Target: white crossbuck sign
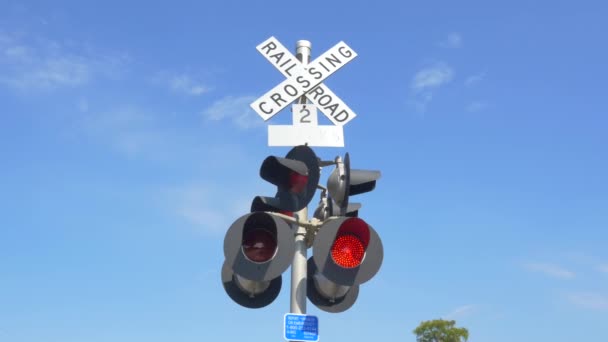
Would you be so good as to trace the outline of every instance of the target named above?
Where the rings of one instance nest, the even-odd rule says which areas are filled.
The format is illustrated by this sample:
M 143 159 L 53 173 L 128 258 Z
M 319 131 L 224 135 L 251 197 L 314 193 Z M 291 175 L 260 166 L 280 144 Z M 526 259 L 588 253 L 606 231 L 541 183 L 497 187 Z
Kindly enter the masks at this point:
M 340 42 L 306 66 L 296 59 L 275 37 L 271 37 L 257 46 L 257 50 L 283 74 L 287 79 L 276 86 L 251 104 L 252 109 L 262 117 L 265 121 L 271 118 L 287 106 L 302 96 L 306 97 L 312 104 L 306 104 L 294 105 L 292 109 L 294 122 L 292 126 L 280 125 L 272 125 L 268 127 L 269 146 L 293 146 L 306 143 L 312 146 L 344 146 L 343 131 L 343 126 L 354 118 L 356 114 L 322 82 L 332 74 L 358 55 L 344 42 Z M 335 126 L 318 126 L 316 108 L 321 110 Z

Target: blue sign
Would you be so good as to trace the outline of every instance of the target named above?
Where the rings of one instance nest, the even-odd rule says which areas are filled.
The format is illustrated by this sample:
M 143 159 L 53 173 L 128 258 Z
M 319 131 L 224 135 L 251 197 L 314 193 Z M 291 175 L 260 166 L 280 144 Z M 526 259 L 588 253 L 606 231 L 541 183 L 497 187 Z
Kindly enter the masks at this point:
M 308 342 L 310 341 L 315 342 L 319 340 L 318 327 L 318 320 L 317 316 L 297 314 L 285 314 L 284 319 L 284 338 L 288 341 L 299 341 Z

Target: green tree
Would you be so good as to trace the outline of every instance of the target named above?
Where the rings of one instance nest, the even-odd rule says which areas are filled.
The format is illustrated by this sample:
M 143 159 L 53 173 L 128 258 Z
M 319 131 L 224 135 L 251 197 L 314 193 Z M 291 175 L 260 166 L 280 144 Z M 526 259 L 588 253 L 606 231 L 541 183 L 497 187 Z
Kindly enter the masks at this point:
M 438 320 L 423 321 L 413 332 L 416 336 L 416 342 L 460 342 L 467 341 L 469 336 L 468 330 L 465 328 L 459 328 L 455 327 L 456 322 L 453 320 L 450 321 L 438 319 Z

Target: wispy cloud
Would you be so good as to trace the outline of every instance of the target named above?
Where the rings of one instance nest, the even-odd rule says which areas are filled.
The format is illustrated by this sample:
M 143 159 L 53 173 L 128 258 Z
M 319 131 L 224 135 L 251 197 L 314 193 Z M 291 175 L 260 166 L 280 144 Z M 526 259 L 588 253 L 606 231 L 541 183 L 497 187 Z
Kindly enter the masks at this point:
M 608 274 L 608 264 L 602 264 L 598 265 L 597 269 L 599 272 Z
M 0 84 L 19 90 L 50 90 L 62 87 L 72 87 L 81 86 L 90 82 L 98 75 L 112 76 L 125 65 L 129 58 L 124 54 L 111 53 L 98 51 L 89 46 L 72 43 L 68 44 L 22 33 L 18 34 L 5 32 L 0 32 Z
M 175 113 L 169 113 L 152 109 L 148 106 L 136 105 L 117 105 L 101 110 L 95 101 L 91 104 L 87 98 L 75 99 L 74 105 L 77 110 L 77 116 L 74 120 L 79 132 L 87 138 L 106 146 L 126 157 L 142 159 L 150 161 L 178 163 L 185 162 L 190 163 L 193 159 L 198 160 L 205 164 L 205 171 L 215 170 L 220 165 L 216 163 L 209 164 L 208 160 L 218 160 L 223 158 L 227 155 L 238 156 L 243 158 L 249 154 L 242 152 L 242 146 L 237 142 L 231 144 L 213 145 L 199 135 L 199 130 L 194 127 L 191 130 L 173 126 Z M 233 167 L 235 162 L 231 159 L 221 162 L 222 166 L 229 165 Z
M 477 307 L 478 306 L 471 304 L 467 304 L 469 305 L 464 305 L 459 307 L 455 309 L 444 317 L 446 319 L 453 320 L 460 319 L 466 316 L 471 314 Z
M 150 155 L 159 155 L 166 148 L 167 142 L 172 140 L 161 130 L 155 116 L 146 110 L 135 106 L 121 106 L 105 111 L 95 111 L 90 109 L 87 100 L 77 105 L 85 112 L 80 121 L 85 133 L 110 145 L 115 149 L 124 154 L 130 157 L 138 156 L 143 154 Z
M 539 273 L 555 278 L 566 279 L 571 279 L 575 277 L 575 273 L 564 268 L 558 265 L 547 263 L 526 263 L 523 267 L 529 271 Z
M 264 126 L 264 122 L 248 105 L 256 99 L 252 96 L 242 96 L 238 97 L 232 96 L 227 96 L 215 102 L 202 112 L 205 119 L 213 121 L 228 120 L 241 129 L 247 129 Z
M 243 197 L 235 199 L 232 195 L 227 196 L 225 190 L 215 185 L 208 183 L 192 183 L 184 185 L 172 187 L 166 191 L 167 202 L 172 213 L 195 227 L 198 231 L 214 235 L 226 231 L 232 222 L 245 213 L 249 212 L 252 199 Z
M 193 80 L 187 75 L 177 75 L 170 79 L 170 86 L 174 91 L 186 93 L 186 94 L 196 96 L 202 95 L 210 90 L 210 88 L 206 86 L 199 82 Z
M 470 103 L 465 108 L 467 112 L 476 113 L 474 112 L 479 112 L 487 108 L 488 106 L 489 105 L 485 102 L 481 101 L 474 101 Z
M 470 87 L 474 86 L 478 84 L 484 80 L 486 76 L 486 73 L 484 72 L 476 74 L 475 74 L 468 77 L 464 80 L 464 85 L 468 87 Z
M 415 91 L 422 91 L 439 87 L 450 82 L 453 77 L 453 71 L 451 67 L 444 63 L 440 62 L 435 64 L 432 66 L 424 68 L 418 71 L 415 75 L 411 83 L 411 88 Z
M 608 310 L 608 295 L 592 292 L 578 292 L 576 293 L 571 293 L 566 295 L 566 299 L 571 303 L 577 306 L 585 309 L 602 310 Z
M 183 73 L 179 74 L 167 72 L 160 72 L 152 79 L 153 83 L 165 86 L 173 92 L 193 96 L 199 96 L 209 92 L 213 89 L 198 78 L 189 74 Z
M 434 92 L 439 88 L 451 82 L 454 76 L 454 71 L 450 66 L 443 62 L 439 62 L 418 71 L 414 76 L 411 82 L 410 87 L 412 94 L 411 99 L 416 108 L 420 112 L 424 112 L 434 96 Z
M 462 35 L 456 32 L 450 32 L 445 39 L 440 42 L 439 41 L 439 46 L 445 48 L 458 48 L 462 47 L 463 43 L 463 39 Z

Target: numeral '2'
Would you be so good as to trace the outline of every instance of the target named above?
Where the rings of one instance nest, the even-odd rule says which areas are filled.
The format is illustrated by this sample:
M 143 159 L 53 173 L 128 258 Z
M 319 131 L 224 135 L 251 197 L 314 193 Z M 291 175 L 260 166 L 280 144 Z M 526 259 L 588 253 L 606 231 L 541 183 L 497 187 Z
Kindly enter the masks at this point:
M 306 119 L 310 116 L 310 111 L 303 106 L 300 112 L 305 114 L 300 118 L 300 123 L 311 123 L 310 119 Z

